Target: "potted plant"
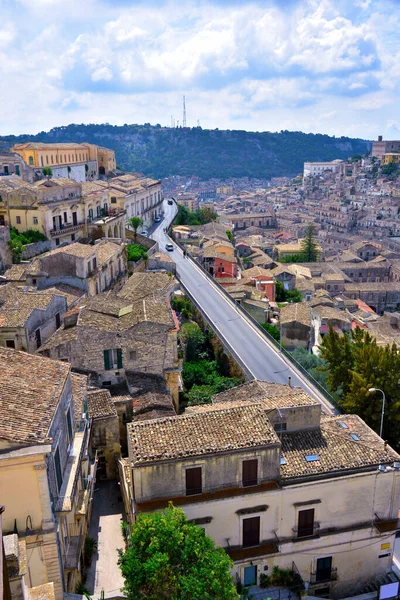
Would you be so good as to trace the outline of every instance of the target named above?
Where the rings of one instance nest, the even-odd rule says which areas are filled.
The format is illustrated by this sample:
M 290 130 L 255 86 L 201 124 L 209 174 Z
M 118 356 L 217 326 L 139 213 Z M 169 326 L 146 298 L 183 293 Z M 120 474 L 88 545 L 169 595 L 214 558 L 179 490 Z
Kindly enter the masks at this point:
M 93 556 L 97 551 L 97 543 L 95 539 L 88 536 L 85 538 L 84 549 L 84 563 L 86 567 L 90 567 L 92 562 Z

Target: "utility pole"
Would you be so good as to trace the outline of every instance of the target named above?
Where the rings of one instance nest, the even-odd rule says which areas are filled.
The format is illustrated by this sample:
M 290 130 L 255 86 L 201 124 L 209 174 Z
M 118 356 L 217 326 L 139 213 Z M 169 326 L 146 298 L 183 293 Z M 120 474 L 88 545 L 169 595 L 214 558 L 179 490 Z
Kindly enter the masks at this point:
M 185 129 L 186 125 L 186 110 L 185 95 L 183 95 L 183 118 L 182 125 Z

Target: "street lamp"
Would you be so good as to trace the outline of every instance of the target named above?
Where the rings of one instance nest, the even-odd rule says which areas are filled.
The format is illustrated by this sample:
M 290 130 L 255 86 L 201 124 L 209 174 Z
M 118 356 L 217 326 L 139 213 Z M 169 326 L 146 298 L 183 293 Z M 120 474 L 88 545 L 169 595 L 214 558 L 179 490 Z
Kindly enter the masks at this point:
M 382 400 L 382 412 L 381 417 L 380 432 L 380 436 L 382 439 L 383 425 L 384 414 L 385 402 L 385 395 L 384 391 L 378 388 L 372 388 L 374 387 L 368 389 L 368 391 L 372 393 L 373 392 L 377 392 L 377 391 L 381 392 L 383 397 Z

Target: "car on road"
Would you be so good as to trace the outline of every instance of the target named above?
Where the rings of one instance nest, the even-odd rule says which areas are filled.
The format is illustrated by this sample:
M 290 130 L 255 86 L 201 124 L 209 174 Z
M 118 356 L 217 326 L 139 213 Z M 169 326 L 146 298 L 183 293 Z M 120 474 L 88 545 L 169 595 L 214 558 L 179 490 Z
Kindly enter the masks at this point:
M 174 249 L 174 247 L 172 243 L 167 243 L 165 247 L 167 251 L 173 251 Z
M 173 204 L 173 200 L 172 199 L 168 199 L 168 205 L 172 205 Z
M 157 224 L 158 223 L 161 222 L 161 218 L 160 216 L 156 216 L 154 220 Z
M 141 233 L 142 236 L 146 236 L 147 238 L 148 234 L 148 231 L 146 230 L 142 230 Z

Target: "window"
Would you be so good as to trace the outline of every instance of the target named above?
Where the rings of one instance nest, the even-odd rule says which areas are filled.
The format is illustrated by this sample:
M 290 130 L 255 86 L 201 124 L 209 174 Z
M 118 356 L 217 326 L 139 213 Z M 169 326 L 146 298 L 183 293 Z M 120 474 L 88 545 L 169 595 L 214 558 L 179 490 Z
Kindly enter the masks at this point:
M 315 509 L 313 508 L 299 511 L 298 516 L 298 538 L 303 537 L 312 536 L 314 532 L 314 517 Z
M 325 557 L 317 559 L 316 578 L 316 582 L 329 581 L 331 577 L 332 571 L 332 557 Z
M 62 484 L 62 475 L 60 459 L 59 448 L 58 446 L 54 455 L 54 461 L 58 491 L 60 491 Z
M 96 269 L 97 265 L 97 259 L 95 256 L 93 259 L 93 269 Z
M 74 242 L 76 238 L 75 234 L 71 234 L 71 241 Z
M 60 240 L 61 239 L 57 238 L 55 240 L 55 245 L 58 246 L 60 245 Z
M 4 168 L 4 173 L 5 175 L 9 175 L 9 169 L 8 165 L 5 165 Z
M 117 203 L 117 201 L 116 197 L 111 197 L 111 203 L 113 204 Z
M 64 212 L 63 215 L 64 219 L 64 223 L 67 223 L 68 218 L 67 217 L 67 212 Z
M 16 222 L 17 224 L 21 224 L 21 217 L 19 216 L 16 217 Z
M 195 467 L 186 469 L 185 475 L 186 483 L 186 494 L 187 496 L 191 495 L 202 494 L 202 467 Z
M 352 433 L 351 432 L 350 437 L 355 441 L 360 441 L 360 439 L 356 434 Z
M 33 224 L 36 225 L 38 224 L 38 217 L 33 217 Z
M 66 414 L 67 425 L 69 438 L 70 442 L 72 442 L 73 435 L 72 434 L 72 425 L 71 412 L 71 408 L 69 407 Z
M 56 326 L 57 330 L 61 325 L 61 318 L 60 313 L 57 313 L 55 316 Z
M 242 535 L 243 537 L 242 542 L 243 548 L 248 547 L 255 546 L 259 545 L 260 541 L 260 516 L 255 517 L 243 519 L 242 526 Z
M 307 462 L 314 462 L 319 460 L 319 456 L 315 454 L 311 454 L 313 455 L 306 455 L 305 458 Z
M 92 265 L 91 261 L 88 261 L 87 266 L 88 270 L 88 274 L 91 274 L 92 270 Z
M 50 163 L 49 162 L 48 155 L 46 155 L 46 164 Z
M 274 426 L 274 428 L 275 432 L 279 433 L 283 432 L 287 430 L 287 423 L 283 422 L 284 423 L 276 423 Z
M 130 360 L 135 360 L 137 355 L 136 351 L 134 350 L 132 350 L 129 352 L 129 356 Z
M 29 156 L 29 165 L 32 166 L 33 166 L 34 162 L 33 161 L 33 157 L 31 156 Z
M 41 335 L 40 328 L 39 328 L 35 331 L 36 347 L 38 348 L 40 347 L 42 342 L 41 339 Z
M 243 487 L 245 487 L 257 485 L 258 481 L 258 459 L 252 459 L 250 460 L 244 460 L 242 463 L 242 483 Z
M 107 370 L 120 369 L 123 367 L 122 354 L 122 349 L 110 349 L 108 350 L 104 350 L 104 369 Z
M 6 347 L 9 348 L 15 348 L 15 341 L 13 340 L 6 340 Z
M 349 429 L 348 428 L 347 424 L 341 421 L 339 421 L 340 428 L 341 427 L 345 429 Z

